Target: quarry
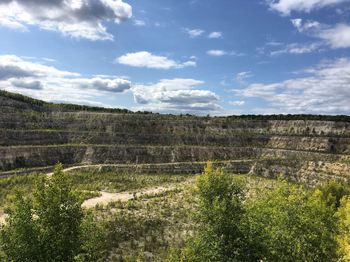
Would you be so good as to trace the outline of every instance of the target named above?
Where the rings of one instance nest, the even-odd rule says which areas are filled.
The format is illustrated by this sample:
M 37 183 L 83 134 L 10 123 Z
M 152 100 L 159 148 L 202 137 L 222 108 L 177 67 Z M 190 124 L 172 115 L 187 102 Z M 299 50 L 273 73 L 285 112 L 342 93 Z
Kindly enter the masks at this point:
M 0 95 L 1 112 L 0 119 L 0 174 L 5 175 L 49 169 L 59 161 L 67 166 L 92 165 L 100 164 L 111 165 L 116 169 L 128 169 L 143 172 L 197 173 L 203 168 L 205 161 L 212 160 L 218 165 L 237 173 L 271 177 L 282 175 L 293 181 L 311 181 L 333 177 L 344 179 L 349 172 L 350 156 L 350 121 L 310 120 L 306 118 L 297 120 L 268 120 L 270 119 L 251 120 L 244 118 L 183 116 L 137 113 L 130 112 L 116 113 L 87 110 L 73 110 L 63 106 L 53 106 L 40 101 L 26 99 L 3 92 Z

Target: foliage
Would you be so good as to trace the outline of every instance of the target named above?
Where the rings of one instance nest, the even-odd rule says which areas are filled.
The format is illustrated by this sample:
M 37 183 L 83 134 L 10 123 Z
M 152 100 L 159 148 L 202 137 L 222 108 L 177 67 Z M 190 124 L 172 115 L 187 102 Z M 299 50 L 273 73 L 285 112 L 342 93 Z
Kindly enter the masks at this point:
M 212 163 L 208 162 L 204 172 L 197 180 L 197 188 L 199 200 L 199 211 L 196 217 L 199 224 L 196 236 L 189 240 L 186 247 L 178 252 L 173 251 L 169 261 L 236 261 L 244 257 L 251 259 L 245 252 L 245 233 L 241 226 L 244 213 L 243 204 L 245 192 L 241 181 L 235 180 L 229 175 L 225 173 L 221 169 L 213 170 Z
M 184 248 L 180 249 L 173 248 L 170 253 L 169 261 L 292 261 L 336 261 L 337 253 L 338 220 L 335 214 L 334 204 L 337 198 L 329 197 L 338 194 L 340 185 L 333 184 L 324 188 L 324 190 L 308 190 L 303 187 L 291 184 L 285 181 L 280 181 L 274 189 L 261 191 L 253 198 L 244 198 L 244 188 L 240 182 L 218 170 L 213 170 L 210 162 L 204 174 L 199 178 L 197 183 L 200 202 L 199 209 L 199 227 L 194 236 L 188 240 Z M 328 201 L 332 199 L 332 204 Z
M 9 261 L 15 261 L 73 261 L 80 248 L 80 227 L 83 217 L 83 213 L 81 207 L 81 202 L 73 191 L 66 176 L 62 171 L 62 164 L 57 164 L 52 178 L 43 177 L 39 180 L 35 191 L 33 200 L 24 198 L 20 195 L 17 196 L 17 200 L 10 212 L 10 216 L 8 220 L 8 224 L 1 229 L 1 246 Z
M 119 173 L 108 171 L 102 173 L 98 171 L 92 171 L 76 171 L 70 172 L 70 178 L 75 188 L 79 190 L 98 191 L 119 192 L 131 190 L 136 190 L 147 187 L 153 187 L 163 185 L 169 183 L 177 183 L 182 182 L 189 178 L 191 175 L 169 174 L 148 174 L 126 173 Z
M 0 179 L 0 208 L 5 208 L 15 201 L 16 198 L 16 194 L 22 194 L 20 195 L 30 196 L 32 193 L 33 189 L 35 186 L 35 182 L 38 177 L 42 176 L 44 175 L 36 175 L 30 174 L 32 175 L 19 176 L 15 176 L 7 178 Z
M 5 254 L 6 260 L 13 261 L 21 261 L 25 262 L 36 261 L 45 261 L 41 254 L 40 239 L 38 234 L 39 232 L 39 228 L 36 222 L 34 222 L 32 209 L 33 209 L 32 203 L 19 195 L 17 195 L 17 201 L 15 205 L 11 211 L 11 216 L 8 222 L 9 224 L 1 229 L 0 240 L 1 248 Z
M 107 226 L 105 223 L 97 221 L 95 217 L 90 211 L 86 216 L 82 223 L 81 228 L 81 237 L 80 241 L 81 241 L 80 251 L 75 260 L 78 262 L 101 262 L 107 260 L 108 253 L 107 236 L 108 238 Z
M 340 206 L 337 212 L 337 216 L 339 219 L 340 228 L 340 232 L 337 240 L 338 240 L 339 249 L 338 250 L 338 254 L 340 257 L 342 262 L 343 261 L 350 261 L 350 197 L 346 195 L 341 201 L 341 202 Z
M 187 176 L 171 175 L 116 174 L 111 171 L 103 172 L 72 172 L 68 176 L 56 169 L 55 174 L 51 179 L 41 176 L 34 176 L 27 180 L 23 177 L 0 180 L 6 191 L 0 193 L 5 196 L 18 186 L 22 190 L 15 198 L 15 205 L 10 209 L 11 213 L 8 223 L 1 231 L 0 261 L 48 261 L 61 261 L 53 247 L 62 250 L 69 245 L 62 245 L 68 238 L 75 238 L 71 253 L 65 261 L 164 261 L 167 256 L 169 261 L 335 261 L 340 258 L 344 261 L 349 261 L 350 241 L 350 199 L 347 186 L 334 181 L 327 182 L 315 189 L 307 188 L 279 180 L 271 180 L 249 176 L 245 178 L 228 174 L 219 169 L 214 170 L 210 162 L 204 173 L 197 178 L 195 193 Z M 85 212 L 81 211 L 80 204 L 85 198 L 91 197 L 97 193 L 85 191 L 78 196 L 74 190 L 104 190 L 119 191 L 139 189 L 153 185 L 163 185 L 169 183 L 178 185 L 176 189 L 150 196 L 145 195 L 128 202 L 117 202 Z M 72 198 L 77 204 L 77 213 L 63 212 L 58 207 L 58 202 Z M 60 223 L 73 223 L 66 227 L 55 228 L 52 221 Z M 31 192 L 35 178 L 39 178 L 35 192 Z M 63 216 L 57 216 L 46 209 L 54 209 Z M 69 192 L 69 197 L 57 197 L 57 195 L 68 196 L 62 191 Z M 74 210 L 74 205 L 65 204 L 69 209 Z M 80 221 L 79 225 L 74 226 L 75 221 Z M 54 230 L 60 232 L 53 237 Z M 74 232 L 74 236 L 70 235 L 67 231 Z
M 0 90 L 0 96 L 1 96 L 12 99 L 18 101 L 26 103 L 33 106 L 35 110 L 46 111 L 51 109 L 51 110 L 74 111 L 82 111 L 97 112 L 120 113 L 132 113 L 131 111 L 124 109 L 105 108 L 101 107 L 88 106 L 84 105 L 68 104 L 57 104 L 51 103 L 36 99 L 16 93 L 9 92 L 2 90 Z
M 345 196 L 350 194 L 348 186 L 343 183 L 334 180 L 330 180 L 318 186 L 316 190 L 319 191 L 319 194 L 322 200 L 323 201 L 329 206 L 337 209 L 340 205 L 341 199 Z
M 337 220 L 334 215 L 334 210 L 323 201 L 320 191 L 310 192 L 299 186 L 292 185 L 284 181 L 278 187 L 260 198 L 247 202 L 247 213 L 246 220 L 249 227 L 254 229 L 255 234 L 259 236 L 261 241 L 265 247 L 265 252 L 261 254 L 261 259 L 269 261 L 334 261 L 336 254 L 336 248 Z

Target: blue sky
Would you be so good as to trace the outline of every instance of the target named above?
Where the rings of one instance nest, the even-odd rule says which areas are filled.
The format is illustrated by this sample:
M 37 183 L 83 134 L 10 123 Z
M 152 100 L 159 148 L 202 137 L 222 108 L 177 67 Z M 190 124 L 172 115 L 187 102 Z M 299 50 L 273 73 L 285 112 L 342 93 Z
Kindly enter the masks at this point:
M 49 101 L 74 103 L 171 113 L 188 113 L 202 115 L 260 114 L 283 113 L 350 114 L 350 0 L 218 0 L 74 0 L 2 0 L 0 4 L 0 88 Z

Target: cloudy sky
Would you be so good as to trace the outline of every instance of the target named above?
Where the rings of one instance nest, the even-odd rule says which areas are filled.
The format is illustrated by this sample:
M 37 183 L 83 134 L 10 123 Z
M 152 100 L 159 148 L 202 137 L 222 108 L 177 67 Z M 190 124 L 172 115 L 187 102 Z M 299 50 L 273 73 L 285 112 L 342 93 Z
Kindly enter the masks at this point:
M 168 113 L 188 113 L 202 115 L 262 114 L 281 113 L 350 114 L 350 0 L 141 0 L 0 0 L 0 88 L 48 101 L 65 102 Z

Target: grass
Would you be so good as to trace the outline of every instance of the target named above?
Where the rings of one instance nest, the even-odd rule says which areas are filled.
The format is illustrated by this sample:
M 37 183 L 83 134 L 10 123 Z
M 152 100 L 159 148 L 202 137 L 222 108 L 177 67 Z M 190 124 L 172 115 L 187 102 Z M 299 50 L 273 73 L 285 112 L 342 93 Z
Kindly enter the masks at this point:
M 39 176 L 43 176 L 41 175 L 31 174 L 32 175 L 21 176 L 17 176 L 6 178 L 0 179 L 0 210 L 4 208 L 8 205 L 12 203 L 15 197 L 16 193 L 19 193 L 26 196 L 30 196 L 33 191 L 33 188 L 35 188 L 36 180 Z
M 183 245 L 186 238 L 195 228 L 191 215 L 196 209 L 197 205 L 196 198 L 193 197 L 192 185 L 182 185 L 175 190 L 164 193 L 141 197 L 137 199 L 127 202 L 116 202 L 104 207 L 96 207 L 94 211 L 94 215 L 99 217 L 100 223 L 106 224 L 108 229 L 108 241 L 109 261 L 135 261 L 138 257 L 144 261 L 163 261 L 167 254 L 170 247 Z
M 162 186 L 172 184 L 176 187 L 168 191 L 149 195 L 143 195 L 133 200 L 126 202 L 114 202 L 104 206 L 96 206 L 92 211 L 95 220 L 102 226 L 106 228 L 106 240 L 108 252 L 108 261 L 157 261 L 163 261 L 167 255 L 170 247 L 180 247 L 184 245 L 184 241 L 196 230 L 196 224 L 192 216 L 196 211 L 198 202 L 194 190 L 193 176 L 189 175 L 117 173 L 110 171 L 103 172 L 93 171 L 71 171 L 69 174 L 74 188 L 80 192 L 82 198 L 85 199 L 97 196 L 99 191 L 117 192 L 139 190 L 143 188 Z M 18 191 L 29 197 L 35 187 L 35 180 L 39 175 L 23 176 L 0 179 L 0 210 L 13 200 L 14 192 Z M 238 176 L 247 181 L 248 197 L 255 197 L 272 188 L 279 181 L 250 176 Z
M 185 241 L 196 229 L 196 224 L 192 214 L 196 213 L 198 202 L 194 189 L 194 183 L 179 183 L 177 187 L 173 190 L 158 194 L 146 195 L 127 202 L 116 202 L 110 203 L 106 206 L 96 206 L 93 213 L 99 222 L 107 227 L 108 251 L 109 256 L 108 261 L 164 261 L 169 252 L 169 248 L 173 247 L 182 247 Z M 253 176 L 237 176 L 246 182 L 248 198 L 254 198 L 263 194 L 266 190 L 270 190 L 280 182 L 277 180 L 271 180 Z
M 98 196 L 99 196 L 99 193 L 93 191 L 105 191 L 113 193 L 115 192 L 130 191 L 148 187 L 154 187 L 167 184 L 179 183 L 184 181 L 190 177 L 189 175 L 153 174 L 140 174 L 108 172 L 103 173 L 95 171 L 88 172 L 72 171 L 69 173 L 73 187 L 79 194 L 83 200 Z M 17 192 L 25 196 L 30 196 L 35 188 L 37 178 L 45 174 L 29 174 L 31 175 L 9 177 L 0 179 L 0 211 L 4 209 L 13 202 Z
M 188 179 L 191 175 L 171 174 L 143 174 L 123 173 L 109 172 L 87 171 L 89 172 L 81 171 L 70 171 L 69 173 L 71 178 L 74 185 L 78 190 L 95 191 L 106 191 L 112 193 L 137 190 L 142 188 L 153 187 L 163 185 L 183 182 Z

